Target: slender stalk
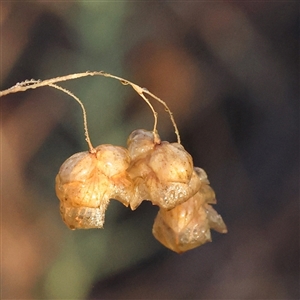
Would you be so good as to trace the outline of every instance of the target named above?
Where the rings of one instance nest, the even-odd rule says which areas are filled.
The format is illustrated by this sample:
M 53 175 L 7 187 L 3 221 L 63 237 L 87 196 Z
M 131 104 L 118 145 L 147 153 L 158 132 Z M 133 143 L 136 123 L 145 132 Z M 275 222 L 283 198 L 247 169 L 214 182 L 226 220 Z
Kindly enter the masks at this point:
M 60 90 L 74 98 L 79 104 L 81 106 L 83 114 L 84 130 L 85 135 L 85 139 L 89 147 L 89 152 L 92 153 L 96 153 L 96 151 L 91 142 L 90 139 L 88 131 L 87 120 L 86 111 L 83 104 L 78 97 L 77 97 L 71 92 L 70 91 L 55 84 L 50 83 L 48 85 L 56 89 Z
M 127 85 L 131 85 L 140 96 L 148 103 L 143 96 L 145 95 L 143 94 L 147 94 L 160 103 L 164 106 L 167 113 L 168 113 L 172 123 L 175 130 L 175 133 L 177 137 L 177 142 L 180 143 L 181 143 L 180 136 L 177 125 L 174 118 L 173 114 L 167 104 L 161 99 L 156 96 L 150 92 L 145 88 L 141 88 L 141 87 L 127 80 L 117 76 L 106 73 L 105 73 L 101 71 L 100 74 L 97 73 L 99 72 L 95 72 L 94 71 L 95 75 L 101 75 L 107 77 L 114 78 L 121 81 L 122 84 Z
M 86 140 L 91 152 L 95 148 L 93 148 L 88 135 L 86 116 L 86 112 L 82 103 L 74 94 L 67 90 L 55 85 L 55 83 L 76 79 L 89 76 L 102 76 L 112 78 L 119 80 L 122 84 L 131 86 L 143 99 L 147 103 L 151 110 L 153 114 L 154 118 L 154 125 L 153 132 L 155 137 L 157 137 L 157 123 L 158 115 L 157 113 L 148 99 L 145 95 L 146 94 L 150 96 L 157 101 L 163 105 L 170 118 L 174 128 L 178 143 L 181 143 L 180 137 L 177 125 L 174 119 L 173 114 L 166 103 L 162 100 L 150 92 L 145 88 L 141 88 L 141 87 L 127 80 L 117 76 L 106 73 L 102 71 L 93 71 L 95 72 L 86 71 L 88 72 L 71 74 L 41 81 L 42 80 L 35 80 L 33 79 L 18 83 L 10 88 L 0 91 L 0 97 L 10 94 L 28 90 L 29 89 L 34 89 L 45 86 L 51 86 L 60 90 L 68 94 L 76 100 L 80 104 L 83 111 L 85 132 Z M 155 141 L 158 141 L 157 138 L 155 138 Z

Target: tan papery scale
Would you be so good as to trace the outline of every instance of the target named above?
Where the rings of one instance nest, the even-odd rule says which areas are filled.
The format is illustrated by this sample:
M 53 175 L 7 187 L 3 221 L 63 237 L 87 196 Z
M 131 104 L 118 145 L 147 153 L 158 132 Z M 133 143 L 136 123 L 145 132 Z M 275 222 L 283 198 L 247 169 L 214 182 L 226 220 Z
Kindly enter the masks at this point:
M 154 142 L 154 137 L 152 132 L 144 130 L 137 130 L 130 135 L 128 141 L 128 150 L 132 159 L 127 172 L 134 182 L 137 196 L 129 203 L 132 210 L 136 209 L 140 204 L 142 200 L 148 200 L 162 208 L 171 209 L 187 200 L 197 192 L 201 185 L 200 180 L 193 168 L 193 163 L 192 158 L 182 145 L 177 143 L 170 143 L 165 141 L 157 143 Z
M 126 170 L 129 166 L 130 160 L 127 149 L 122 147 L 105 144 L 95 148 L 95 153 L 91 153 L 87 151 L 75 154 L 66 160 L 61 167 L 56 178 L 56 192 L 57 196 L 61 202 L 61 212 L 63 219 L 68 226 L 73 229 L 78 228 L 102 228 L 104 223 L 104 215 L 111 198 L 118 200 L 126 206 L 128 206 L 130 200 L 133 196 L 133 183 Z
M 210 229 L 213 229 L 221 233 L 227 233 L 227 228 L 222 218 L 208 203 L 216 203 L 214 193 L 207 194 L 200 192 L 208 190 L 206 188 L 202 188 L 192 197 L 185 202 L 177 206 L 171 210 L 160 209 L 154 223 L 152 231 L 155 238 L 166 247 L 178 253 L 182 253 L 202 245 L 211 241 Z M 208 182 L 205 171 L 197 167 L 197 173 L 201 172 L 201 183 L 204 187 L 208 185 Z

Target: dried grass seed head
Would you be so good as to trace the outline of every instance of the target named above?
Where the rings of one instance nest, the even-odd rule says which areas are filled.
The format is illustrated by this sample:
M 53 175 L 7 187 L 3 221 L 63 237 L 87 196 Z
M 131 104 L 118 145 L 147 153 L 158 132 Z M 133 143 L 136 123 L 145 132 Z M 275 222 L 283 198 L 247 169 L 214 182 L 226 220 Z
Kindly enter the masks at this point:
M 160 209 L 154 223 L 152 232 L 155 238 L 168 248 L 178 253 L 181 253 L 189 250 L 211 241 L 210 229 L 213 229 L 221 233 L 227 233 L 227 228 L 222 218 L 208 203 L 216 203 L 215 194 L 212 188 L 208 184 L 207 176 L 204 170 L 196 167 L 193 173 L 197 175 L 201 182 L 201 186 L 198 192 L 192 197 L 183 203 L 170 210 Z
M 210 227 L 225 234 L 228 230 L 221 217 L 208 203 L 216 203 L 214 191 L 210 187 L 205 171 L 199 168 L 193 168 L 192 159 L 180 144 L 180 135 L 172 113 L 166 103 L 151 93 L 146 89 L 122 78 L 103 72 L 89 72 L 73 74 L 41 81 L 32 80 L 19 83 L 8 89 L 0 92 L 0 97 L 9 94 L 45 86 L 50 86 L 62 91 L 75 99 L 81 106 L 83 113 L 85 136 L 90 151 L 78 153 L 69 158 L 61 167 L 56 179 L 56 192 L 60 202 L 60 209 L 63 219 L 71 229 L 82 228 L 102 228 L 104 223 L 105 211 L 111 198 L 115 198 L 127 206 L 130 202 L 131 209 L 135 209 L 143 199 L 147 199 L 161 207 L 153 227 L 153 235 L 167 247 L 180 253 L 198 246 L 210 240 Z M 128 140 L 129 155 L 124 148 L 107 145 L 93 147 L 89 138 L 86 113 L 83 103 L 71 92 L 57 85 L 56 83 L 88 76 L 95 76 L 98 75 L 118 79 L 122 84 L 129 85 L 136 91 L 152 110 L 154 121 L 153 131 L 138 130 L 132 133 Z M 169 116 L 174 127 L 178 143 L 161 142 L 156 130 L 158 118 L 157 113 L 148 99 L 145 95 L 148 95 L 163 105 Z M 130 157 L 134 161 L 130 163 Z
M 116 199 L 128 206 L 130 200 L 133 196 L 133 183 L 126 171 L 129 165 L 130 161 L 127 149 L 118 146 L 108 145 L 101 145 L 95 148 L 96 153 L 84 152 L 75 154 L 65 161 L 61 167 L 56 178 L 56 191 L 58 199 L 67 207 L 63 207 L 63 212 L 70 211 L 70 207 L 78 208 L 77 211 L 80 212 L 79 208 L 96 208 L 100 210 L 96 213 L 101 213 L 103 221 L 99 223 L 102 228 L 104 220 L 104 215 L 110 199 Z
M 135 200 L 130 203 L 131 209 L 136 209 L 142 200 L 149 200 L 154 204 L 167 209 L 172 209 L 177 205 L 184 202 L 192 196 L 199 190 L 201 183 L 199 178 L 193 168 L 193 163 L 192 158 L 189 153 L 185 150 L 181 144 L 175 143 L 171 143 L 164 141 L 157 144 L 153 140 L 153 133 L 145 130 L 136 130 L 129 136 L 128 143 L 129 153 L 132 159 L 128 170 L 129 175 L 133 179 L 138 196 Z
M 197 194 L 185 202 L 177 206 L 171 210 L 160 209 L 154 223 L 152 232 L 155 238 L 165 246 L 170 249 L 178 253 L 182 253 L 197 247 L 207 242 L 211 241 L 211 236 L 208 222 L 205 210 L 201 204 L 201 200 Z
M 154 148 L 156 144 L 154 135 L 152 131 L 150 131 L 143 129 L 137 129 L 132 132 L 129 136 L 127 142 L 128 149 L 131 160 L 134 160 L 148 152 L 154 149 Z M 158 134 L 156 134 L 158 142 L 160 143 L 160 138 Z

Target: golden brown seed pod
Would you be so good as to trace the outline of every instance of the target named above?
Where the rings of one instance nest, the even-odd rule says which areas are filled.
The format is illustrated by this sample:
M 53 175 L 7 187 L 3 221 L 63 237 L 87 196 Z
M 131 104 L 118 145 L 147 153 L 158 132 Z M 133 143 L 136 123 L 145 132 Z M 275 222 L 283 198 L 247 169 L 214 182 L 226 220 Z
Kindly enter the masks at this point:
M 134 182 L 137 196 L 130 201 L 130 205 L 132 209 L 136 209 L 143 200 L 149 200 L 154 204 L 166 209 L 171 209 L 184 202 L 195 194 L 199 189 L 201 185 L 201 181 L 193 169 L 193 164 L 192 157 L 186 151 L 181 144 L 165 142 L 155 143 L 153 133 L 145 130 L 139 130 L 132 133 L 128 140 L 128 145 L 129 153 L 132 159 L 128 172 Z
M 202 245 L 203 244 L 211 241 L 210 228 L 222 233 L 227 233 L 227 228 L 221 216 L 208 204 L 203 204 L 203 198 L 199 192 L 196 195 L 192 197 L 187 201 L 171 210 L 160 209 L 154 223 L 152 232 L 153 232 L 154 237 L 166 247 L 178 253 L 182 253 Z
M 160 209 L 153 225 L 153 234 L 158 241 L 168 248 L 178 253 L 181 253 L 199 246 L 207 242 L 211 241 L 210 228 L 222 233 L 227 233 L 227 228 L 222 218 L 208 203 L 216 203 L 214 191 L 208 185 L 209 182 L 205 171 L 199 168 L 195 168 L 195 172 L 198 176 L 201 182 L 201 187 L 196 194 L 185 202 L 177 206 L 171 210 Z
M 56 178 L 56 192 L 57 196 L 61 202 L 61 213 L 64 220 L 69 227 L 76 228 L 102 228 L 104 221 L 104 215 L 110 199 L 115 199 L 121 201 L 126 207 L 133 196 L 133 186 L 132 181 L 126 171 L 130 162 L 128 151 L 124 148 L 107 144 L 96 147 L 93 153 L 87 152 L 83 152 L 75 154 L 65 161 L 61 167 Z
M 160 209 L 154 223 L 152 232 L 153 232 L 154 237 L 166 247 L 178 253 L 182 253 L 197 247 L 207 242 L 211 241 L 211 236 L 205 210 L 202 205 L 202 199 L 198 193 L 187 201 L 177 206 L 171 210 Z
M 191 155 L 187 152 L 185 150 L 183 146 L 177 143 L 162 142 L 162 143 L 156 146 L 153 152 L 149 158 L 148 164 L 151 169 L 155 172 L 157 176 L 161 181 L 172 182 L 189 183 L 192 176 L 193 170 L 193 163 Z
M 153 132 L 142 129 L 137 129 L 132 132 L 129 137 L 127 141 L 128 148 L 129 154 L 132 160 L 136 159 L 139 156 L 143 155 L 148 152 L 152 150 L 155 146 L 154 136 Z M 159 142 L 160 144 L 160 139 L 158 134 L 156 134 L 156 138 Z

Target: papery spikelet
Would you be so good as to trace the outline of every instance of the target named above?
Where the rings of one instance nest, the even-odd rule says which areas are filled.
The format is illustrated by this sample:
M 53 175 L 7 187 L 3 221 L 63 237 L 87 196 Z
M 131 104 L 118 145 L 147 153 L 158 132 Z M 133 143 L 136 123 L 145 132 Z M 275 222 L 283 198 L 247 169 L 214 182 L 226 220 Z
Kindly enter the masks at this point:
M 208 203 L 216 203 L 215 195 L 212 189 L 208 185 L 209 182 L 206 175 L 205 171 L 199 168 L 195 168 L 195 172 L 198 176 L 201 182 L 201 187 L 195 195 L 183 203 L 170 210 L 160 209 L 154 223 L 152 232 L 156 239 L 168 248 L 178 253 L 181 253 L 199 246 L 211 240 L 210 228 L 222 233 L 227 233 L 227 228 L 222 218 Z
M 128 145 L 129 153 L 132 159 L 128 172 L 134 182 L 137 196 L 130 203 L 131 209 L 136 209 L 142 200 L 149 200 L 154 204 L 166 209 L 172 209 L 177 205 L 184 202 L 196 193 L 199 189 L 201 184 L 199 178 L 193 169 L 193 163 L 192 158 L 188 152 L 180 144 L 176 143 L 163 142 L 155 143 L 153 133 L 142 130 L 137 130 L 132 133 L 128 140 Z
M 156 239 L 168 248 L 178 253 L 181 253 L 197 247 L 211 240 L 209 226 L 205 210 L 201 204 L 201 197 L 197 194 L 187 201 L 177 206 L 171 210 L 160 209 L 154 223 L 152 232 Z
M 86 228 L 103 227 L 105 212 L 110 199 L 116 199 L 128 206 L 130 200 L 133 196 L 133 185 L 131 180 L 126 171 L 127 167 L 129 166 L 130 160 L 127 150 L 121 147 L 109 145 L 101 145 L 95 148 L 95 153 L 83 152 L 75 154 L 65 161 L 61 167 L 56 178 L 56 192 L 57 196 L 62 203 L 61 211 L 63 218 L 68 225 L 77 228 Z M 93 215 L 93 221 L 89 222 L 90 217 L 83 222 L 84 213 Z M 93 213 L 89 208 L 94 208 Z
M 153 149 L 155 146 L 154 137 L 153 132 L 142 129 L 137 129 L 132 132 L 129 136 L 127 141 L 128 149 L 129 154 L 132 160 L 136 159 L 138 156 L 142 156 Z M 156 133 L 156 138 L 159 142 L 160 140 L 158 133 L 157 135 Z

